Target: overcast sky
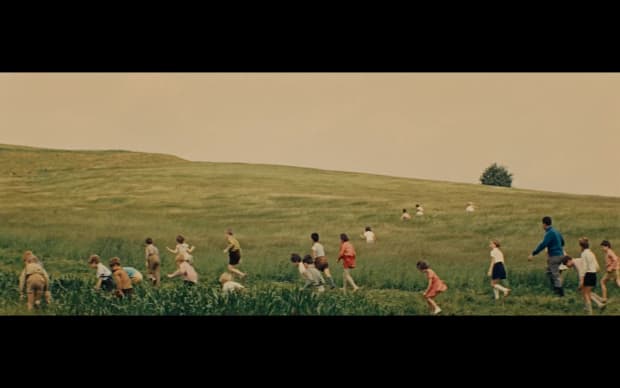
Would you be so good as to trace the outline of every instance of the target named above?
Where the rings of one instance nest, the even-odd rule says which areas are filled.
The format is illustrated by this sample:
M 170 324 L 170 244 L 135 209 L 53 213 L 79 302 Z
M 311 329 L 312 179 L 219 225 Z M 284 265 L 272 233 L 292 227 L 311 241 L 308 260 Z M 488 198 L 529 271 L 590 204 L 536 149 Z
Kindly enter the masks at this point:
M 620 166 L 620 73 L 141 73 L 1 73 L 0 78 L 0 143 L 67 149 L 116 149 L 168 153 L 196 161 L 269 163 L 479 184 L 480 173 L 493 162 L 506 166 L 514 175 L 513 187 L 563 192 L 620 196 L 620 181 L 616 172 Z

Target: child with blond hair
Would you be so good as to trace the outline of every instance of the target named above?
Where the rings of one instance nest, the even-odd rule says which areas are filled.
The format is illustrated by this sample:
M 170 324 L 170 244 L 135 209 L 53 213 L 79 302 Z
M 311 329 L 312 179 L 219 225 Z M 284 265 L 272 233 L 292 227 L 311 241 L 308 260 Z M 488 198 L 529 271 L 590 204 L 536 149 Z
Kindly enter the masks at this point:
M 232 274 L 228 272 L 225 272 L 220 275 L 219 280 L 222 286 L 222 293 L 225 295 L 229 295 L 237 290 L 245 289 L 245 287 L 239 283 L 232 280 L 233 278 Z
M 173 273 L 167 274 L 168 278 L 173 278 L 178 276 L 182 276 L 184 281 L 184 285 L 193 285 L 197 284 L 198 280 L 198 275 L 192 265 L 187 261 L 182 253 L 180 253 L 176 256 L 175 261 L 178 270 Z
M 447 286 L 430 267 L 425 261 L 417 261 L 416 268 L 425 274 L 428 280 L 428 285 L 426 290 L 424 291 L 423 296 L 425 299 L 431 310 L 433 315 L 439 314 L 442 310 L 437 304 L 434 299 L 438 294 L 447 290 Z
M 499 299 L 499 291 L 503 292 L 504 297 L 508 296 L 511 291 L 509 288 L 503 287 L 500 283 L 501 279 L 506 279 L 506 274 L 504 262 L 504 256 L 500 249 L 500 242 L 494 238 L 489 244 L 491 260 L 487 275 L 491 277 L 491 286 L 493 289 L 495 300 Z
M 24 291 L 27 295 L 27 306 L 28 310 L 32 310 L 35 305 L 40 306 L 42 297 L 45 296 L 46 302 L 49 306 L 51 302 L 50 280 L 48 274 L 42 266 L 37 257 L 33 255 L 31 251 L 26 251 L 31 253 L 27 255 L 25 253 L 23 257 L 24 259 L 25 267 L 19 278 L 19 285 L 20 299 L 24 298 Z

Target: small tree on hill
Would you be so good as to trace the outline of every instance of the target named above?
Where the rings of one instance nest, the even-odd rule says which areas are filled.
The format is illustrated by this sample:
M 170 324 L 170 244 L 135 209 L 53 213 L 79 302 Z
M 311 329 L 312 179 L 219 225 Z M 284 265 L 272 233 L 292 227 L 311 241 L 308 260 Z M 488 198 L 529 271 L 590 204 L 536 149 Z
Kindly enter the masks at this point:
M 486 168 L 482 174 L 480 178 L 480 182 L 485 185 L 501 186 L 506 187 L 511 187 L 512 181 L 512 175 L 506 168 L 502 166 L 498 166 L 497 163 L 493 163 L 493 164 Z

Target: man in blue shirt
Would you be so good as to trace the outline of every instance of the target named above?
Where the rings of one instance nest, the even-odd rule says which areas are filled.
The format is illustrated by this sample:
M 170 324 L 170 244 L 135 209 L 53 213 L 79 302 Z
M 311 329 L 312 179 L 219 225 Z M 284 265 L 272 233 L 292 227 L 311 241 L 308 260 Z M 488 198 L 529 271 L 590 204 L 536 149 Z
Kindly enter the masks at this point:
M 564 296 L 559 269 L 564 252 L 563 248 L 565 244 L 564 240 L 561 234 L 551 226 L 552 224 L 552 219 L 548 216 L 542 217 L 542 225 L 545 232 L 544 239 L 531 253 L 527 259 L 531 261 L 535 255 L 536 255 L 544 249 L 547 248 L 548 258 L 548 267 L 546 272 L 556 293 L 560 296 Z

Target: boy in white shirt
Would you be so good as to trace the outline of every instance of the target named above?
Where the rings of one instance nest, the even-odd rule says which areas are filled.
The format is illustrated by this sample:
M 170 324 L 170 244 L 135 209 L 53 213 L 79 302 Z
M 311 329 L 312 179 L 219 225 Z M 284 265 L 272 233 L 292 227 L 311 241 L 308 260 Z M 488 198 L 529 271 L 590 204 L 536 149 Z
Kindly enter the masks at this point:
M 366 226 L 364 233 L 360 236 L 361 238 L 366 239 L 366 242 L 369 243 L 373 243 L 376 241 L 376 237 L 370 226 Z

